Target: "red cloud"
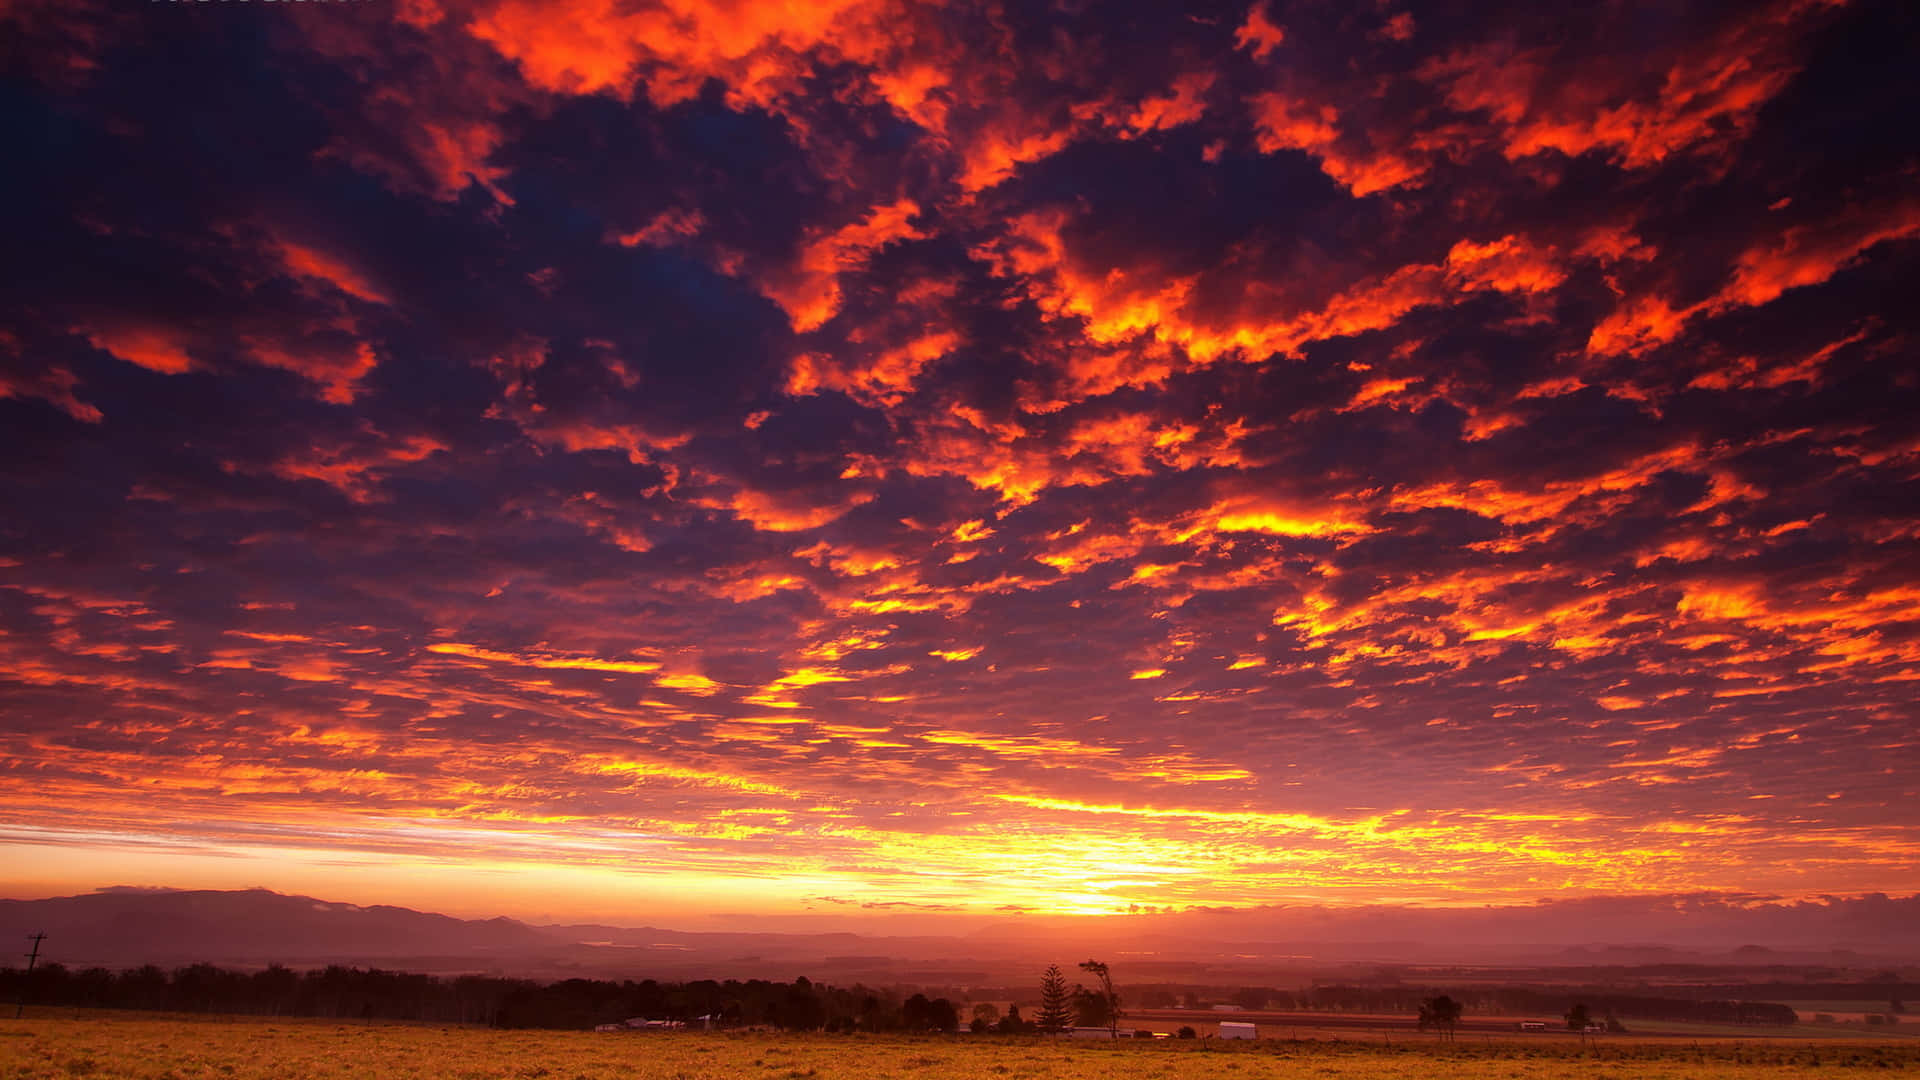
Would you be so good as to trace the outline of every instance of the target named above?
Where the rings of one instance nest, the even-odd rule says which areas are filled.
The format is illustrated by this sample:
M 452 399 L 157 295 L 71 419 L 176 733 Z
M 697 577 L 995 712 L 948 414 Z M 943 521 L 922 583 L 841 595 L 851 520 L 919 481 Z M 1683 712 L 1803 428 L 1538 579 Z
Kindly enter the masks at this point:
M 52 403 L 74 419 L 87 423 L 99 423 L 105 418 L 98 408 L 79 399 L 74 392 L 80 381 L 70 370 L 63 367 L 51 366 L 35 375 L 0 370 L 0 399 L 12 397 L 37 398 Z
M 247 342 L 249 354 L 259 364 L 291 372 L 317 384 L 322 400 L 341 405 L 352 404 L 358 395 L 360 380 L 378 365 L 378 357 L 370 343 L 362 341 L 345 344 L 319 339 L 278 341 L 266 338 L 254 338 Z
M 196 364 L 187 351 L 189 344 L 186 336 L 166 327 L 149 325 L 145 326 L 121 326 L 105 329 L 82 330 L 93 345 L 125 361 L 161 374 L 180 374 L 193 370 Z
M 1516 158 L 1551 150 L 1573 156 L 1600 150 L 1624 168 L 1647 168 L 1682 152 L 1711 152 L 1745 136 L 1761 106 L 1776 95 L 1799 68 L 1798 41 L 1806 23 L 1832 5 L 1826 0 L 1788 0 L 1767 10 L 1745 9 L 1707 40 L 1624 59 L 1608 51 L 1580 57 L 1577 43 L 1531 49 L 1506 41 L 1472 47 L 1427 65 L 1422 75 L 1444 89 L 1450 106 L 1463 112 L 1483 114 L 1496 125 L 1495 136 L 1508 157 Z
M 276 244 L 288 270 L 296 276 L 310 280 L 323 282 L 341 292 L 372 303 L 391 304 L 391 300 L 362 273 L 337 256 L 328 254 L 311 247 L 280 239 Z
M 1255 60 L 1264 60 L 1273 49 L 1285 41 L 1284 29 L 1269 19 L 1267 0 L 1259 0 L 1249 8 L 1244 24 L 1235 31 L 1235 48 L 1250 49 Z

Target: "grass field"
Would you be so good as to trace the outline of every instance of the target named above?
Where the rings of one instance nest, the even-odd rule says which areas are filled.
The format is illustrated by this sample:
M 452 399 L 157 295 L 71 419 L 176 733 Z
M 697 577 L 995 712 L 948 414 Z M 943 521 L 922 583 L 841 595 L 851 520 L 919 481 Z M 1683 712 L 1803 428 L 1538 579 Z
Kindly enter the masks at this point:
M 1789 1027 L 1760 1029 L 1777 1037 L 1801 1041 L 1816 1040 L 1858 1041 L 1864 1039 L 1889 1042 L 1907 1041 L 1920 1043 L 1920 1025 L 1887 1026 L 1867 1027 L 1858 1021 L 1836 1024 L 1811 1022 L 1811 1014 L 1804 1014 L 1801 1023 Z M 1635 1035 L 1687 1036 L 1700 1038 L 1752 1040 L 1756 1029 L 1737 1026 L 1635 1019 L 1628 1026 Z
M 1794 1008 L 1804 1023 L 1819 1015 L 1832 1017 L 1833 1021 L 1858 1027 L 1867 1023 L 1868 1017 L 1877 1016 L 1882 1019 L 1872 1026 L 1889 1034 L 1904 1029 L 1910 1034 L 1920 1035 L 1920 1017 L 1891 1013 L 1888 1001 L 1786 1001 L 1782 1003 Z
M 655 1080 L 1172 1080 L 1623 1080 L 1627 1078 L 1746 1080 L 1861 1076 L 1864 1071 L 1920 1074 L 1920 1044 L 1901 1041 L 1626 1042 L 1583 1045 L 1575 1039 L 1398 1040 L 1122 1041 L 1051 1041 L 1034 1038 L 785 1035 L 766 1033 L 638 1033 L 538 1032 L 304 1020 L 165 1018 L 120 1013 L 78 1016 L 69 1013 L 0 1020 L 0 1080 Z

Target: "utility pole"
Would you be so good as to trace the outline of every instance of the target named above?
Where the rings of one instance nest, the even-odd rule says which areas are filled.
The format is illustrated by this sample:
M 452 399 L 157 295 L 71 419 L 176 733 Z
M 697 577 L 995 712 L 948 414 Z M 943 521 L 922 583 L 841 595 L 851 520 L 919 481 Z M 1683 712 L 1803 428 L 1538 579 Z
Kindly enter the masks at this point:
M 30 986 L 30 977 L 37 960 L 39 948 L 46 935 L 42 931 L 28 937 L 32 942 L 32 949 L 28 956 L 29 962 L 26 973 L 27 977 L 23 982 L 20 997 L 16 1005 L 16 1019 L 20 1019 L 23 1013 L 25 1000 Z

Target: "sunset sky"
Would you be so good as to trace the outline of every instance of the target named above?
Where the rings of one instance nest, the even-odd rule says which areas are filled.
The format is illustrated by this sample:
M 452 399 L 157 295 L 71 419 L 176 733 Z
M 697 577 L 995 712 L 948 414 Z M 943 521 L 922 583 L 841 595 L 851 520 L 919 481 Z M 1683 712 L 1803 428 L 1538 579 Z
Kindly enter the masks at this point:
M 294 3 L 0 0 L 0 188 L 0 895 L 45 896 L 117 885 L 251 886 L 468 913 L 686 920 L 707 913 L 1063 914 L 1286 904 L 1481 904 L 1634 894 L 1788 898 L 1920 890 L 1920 95 L 1911 4 L 998 3 L 423 0 Z

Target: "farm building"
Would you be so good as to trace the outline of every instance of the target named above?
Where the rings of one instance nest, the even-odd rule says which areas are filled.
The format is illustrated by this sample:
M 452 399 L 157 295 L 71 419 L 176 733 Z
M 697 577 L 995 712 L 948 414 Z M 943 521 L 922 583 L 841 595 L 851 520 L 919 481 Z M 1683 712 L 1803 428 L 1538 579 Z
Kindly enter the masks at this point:
M 1258 1036 L 1256 1024 L 1249 1022 L 1222 1021 L 1218 1026 L 1219 1030 L 1218 1037 L 1222 1039 L 1254 1039 Z

